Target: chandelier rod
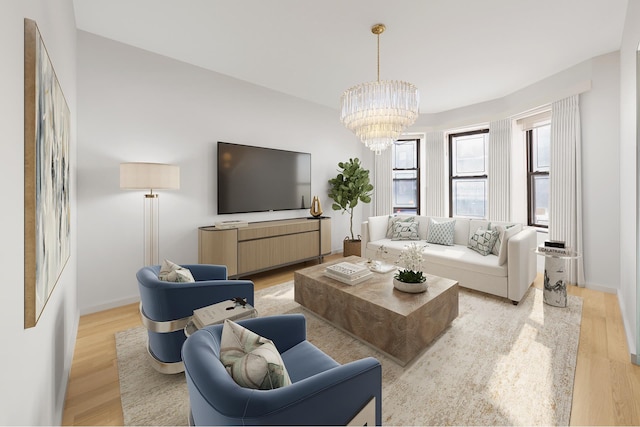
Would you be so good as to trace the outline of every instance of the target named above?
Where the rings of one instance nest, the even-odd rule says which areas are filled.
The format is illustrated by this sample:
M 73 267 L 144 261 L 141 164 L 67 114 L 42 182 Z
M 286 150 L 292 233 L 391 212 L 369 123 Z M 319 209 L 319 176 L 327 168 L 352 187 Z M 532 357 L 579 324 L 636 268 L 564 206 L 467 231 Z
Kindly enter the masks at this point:
M 379 83 L 380 79 L 380 34 L 377 34 L 377 80 Z
M 372 33 L 377 35 L 377 81 L 380 82 L 380 35 L 384 32 L 386 28 L 384 24 L 375 24 L 371 29 Z

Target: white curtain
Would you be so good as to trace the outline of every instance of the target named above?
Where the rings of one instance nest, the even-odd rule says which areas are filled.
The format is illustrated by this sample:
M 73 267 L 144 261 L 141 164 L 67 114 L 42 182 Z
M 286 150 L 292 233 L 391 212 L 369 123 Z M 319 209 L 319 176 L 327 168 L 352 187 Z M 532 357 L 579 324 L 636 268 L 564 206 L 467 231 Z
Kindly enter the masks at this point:
M 447 215 L 446 199 L 445 192 L 448 187 L 447 180 L 444 132 L 439 131 L 426 134 L 425 144 L 426 152 L 426 174 L 427 178 L 426 187 L 426 212 L 422 215 L 431 216 L 442 217 Z
M 392 171 L 392 146 L 382 151 L 380 155 L 375 155 L 374 188 L 374 216 L 384 215 L 388 215 L 392 213 L 392 208 L 393 204 L 392 197 L 392 184 L 393 180 Z
M 488 219 L 495 221 L 510 221 L 510 149 L 512 129 L 512 122 L 510 118 L 491 122 L 489 126 L 488 149 Z
M 566 245 L 579 254 L 583 256 L 582 215 L 582 193 L 581 140 L 579 103 L 579 94 L 552 103 L 551 135 L 550 196 L 549 239 L 565 241 Z M 584 287 L 584 274 L 583 259 L 579 258 L 568 263 L 569 267 L 569 282 Z

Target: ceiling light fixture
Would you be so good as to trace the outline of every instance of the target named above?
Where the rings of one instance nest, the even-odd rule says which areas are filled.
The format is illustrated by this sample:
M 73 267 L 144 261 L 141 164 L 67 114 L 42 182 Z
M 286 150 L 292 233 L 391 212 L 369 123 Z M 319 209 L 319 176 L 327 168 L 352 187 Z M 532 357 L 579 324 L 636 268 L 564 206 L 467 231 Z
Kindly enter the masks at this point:
M 371 29 L 373 34 L 377 35 L 377 77 L 377 81 L 364 83 L 347 89 L 341 96 L 341 113 L 340 120 L 348 129 L 354 132 L 367 147 L 379 154 L 396 141 L 404 130 L 415 122 L 419 113 L 419 96 L 418 89 L 413 84 L 401 81 L 380 81 L 380 34 L 387 28 L 382 24 L 376 24 Z

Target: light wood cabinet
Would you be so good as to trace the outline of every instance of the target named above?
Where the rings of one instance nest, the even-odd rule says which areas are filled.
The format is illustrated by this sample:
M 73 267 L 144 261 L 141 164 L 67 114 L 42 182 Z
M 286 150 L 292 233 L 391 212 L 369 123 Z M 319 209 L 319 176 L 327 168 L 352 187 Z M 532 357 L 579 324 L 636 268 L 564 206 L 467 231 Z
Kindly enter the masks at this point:
M 297 219 L 281 220 L 249 223 L 247 227 L 228 229 L 219 229 L 212 226 L 200 227 L 198 231 L 198 239 L 199 249 L 198 262 L 204 264 L 213 264 L 226 265 L 229 277 L 236 277 L 313 259 L 319 259 L 331 253 L 331 223 L 330 218 L 311 219 L 303 218 Z

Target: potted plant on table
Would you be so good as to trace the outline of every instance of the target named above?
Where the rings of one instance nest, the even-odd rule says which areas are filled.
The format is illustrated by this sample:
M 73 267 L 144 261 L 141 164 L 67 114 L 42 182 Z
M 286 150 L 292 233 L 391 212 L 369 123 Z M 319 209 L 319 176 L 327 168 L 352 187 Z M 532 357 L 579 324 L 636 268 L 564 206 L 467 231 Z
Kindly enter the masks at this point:
M 427 290 L 426 278 L 422 270 L 423 263 L 424 261 L 422 251 L 424 247 L 414 242 L 404 248 L 400 254 L 397 262 L 401 268 L 394 276 L 393 284 L 395 288 L 403 292 L 416 293 L 423 292 Z
M 339 173 L 336 177 L 329 180 L 330 186 L 328 196 L 334 201 L 332 205 L 332 210 L 342 210 L 342 213 L 349 213 L 350 217 L 350 236 L 345 237 L 343 244 L 343 256 L 356 255 L 361 256 L 360 244 L 361 245 L 360 236 L 355 237 L 353 230 L 353 210 L 357 206 L 359 201 L 366 203 L 370 203 L 373 186 L 370 182 L 369 177 L 369 171 L 363 168 L 358 158 L 352 158 L 347 162 L 338 162 Z

